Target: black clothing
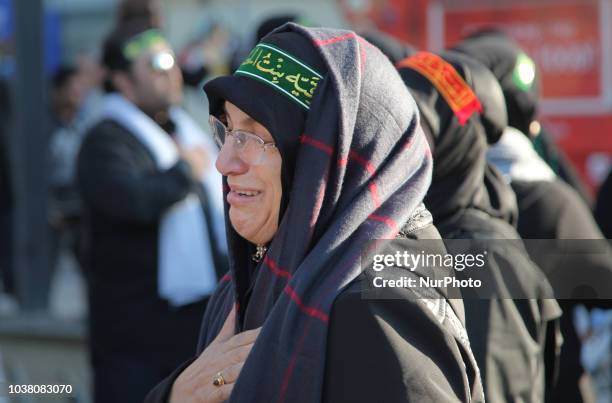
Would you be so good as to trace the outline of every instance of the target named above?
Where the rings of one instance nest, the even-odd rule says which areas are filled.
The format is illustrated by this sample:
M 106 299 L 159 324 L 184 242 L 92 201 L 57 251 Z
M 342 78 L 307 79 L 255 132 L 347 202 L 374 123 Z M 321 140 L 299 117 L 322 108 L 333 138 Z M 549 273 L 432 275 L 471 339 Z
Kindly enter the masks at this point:
M 514 127 L 524 133 L 530 133 L 530 125 L 536 117 L 541 85 L 539 73 L 535 65 L 518 45 L 506 34 L 500 31 L 486 30 L 472 34 L 452 49 L 471 56 L 489 68 L 498 80 L 502 88 L 507 108 L 509 126 Z M 532 68 L 533 76 L 531 77 L 518 69 Z
M 603 237 L 586 204 L 572 188 L 560 179 L 550 182 L 540 181 L 528 182 L 513 180 L 512 186 L 517 195 L 519 210 L 518 232 L 526 239 L 571 240 L 590 240 L 596 242 L 601 241 Z M 558 380 L 546 400 L 552 402 L 562 401 L 584 402 L 579 386 L 580 378 L 586 374 L 580 362 L 580 354 L 581 344 L 573 324 L 573 310 L 579 303 L 589 307 L 612 308 L 612 300 L 600 299 L 583 300 L 577 299 L 561 299 L 559 303 L 566 314 L 561 317 L 561 329 L 564 341 L 561 351 Z M 585 279 L 588 270 L 596 275 L 591 280 L 610 284 L 612 275 L 612 261 L 609 260 L 610 254 L 594 254 L 585 249 L 585 253 L 580 253 L 576 248 L 589 245 L 576 241 L 573 245 L 571 258 L 565 253 L 550 254 L 532 253 L 532 257 L 549 276 L 555 290 L 569 290 L 567 282 L 578 282 Z M 565 291 L 563 297 L 568 298 L 569 291 Z
M 457 277 L 461 279 L 480 279 L 495 296 L 484 298 L 478 294 L 478 290 L 467 288 L 463 290 L 467 329 L 473 351 L 480 368 L 487 402 L 543 402 L 545 393 L 554 380 L 554 373 L 558 366 L 557 359 L 560 340 L 557 320 L 562 313 L 555 299 L 546 299 L 552 297 L 552 290 L 544 274 L 530 259 L 515 229 L 505 221 L 490 216 L 476 209 L 467 209 L 451 220 L 442 220 L 436 224 L 445 240 L 449 253 L 480 253 L 484 250 L 488 252 L 486 270 L 458 272 Z M 471 239 L 470 246 L 452 242 L 453 238 L 460 240 Z
M 598 193 L 596 205 L 594 211 L 595 218 L 606 239 L 612 239 L 612 169 L 601 186 Z
M 612 253 L 587 206 L 575 191 L 562 180 L 548 181 L 535 181 L 531 182 L 514 180 L 511 184 L 517 195 L 519 210 L 518 232 L 525 239 L 567 240 L 565 248 L 563 243 L 554 244 L 551 240 L 550 247 L 560 248 L 557 254 L 539 253 L 535 243 L 531 256 L 547 275 L 557 295 L 563 298 L 573 297 L 573 288 L 582 285 L 588 285 L 598 292 L 597 298 L 581 302 L 589 307 L 612 308 L 610 289 L 612 282 Z M 595 253 L 591 246 L 596 246 L 599 253 Z M 602 283 L 607 287 L 599 287 Z
M 448 52 L 441 55 L 464 79 L 465 83 L 474 94 L 480 106 L 480 111 L 475 108 L 471 117 L 462 123 L 451 108 L 446 99 L 428 79 L 412 68 L 402 67 L 402 62 L 398 63 L 400 75 L 415 97 L 421 114 L 424 128 L 430 134 L 435 165 L 432 182 L 425 203 L 434 216 L 434 220 L 446 219 L 468 207 L 474 207 L 493 216 L 502 214 L 497 204 L 505 204 L 505 199 L 490 199 L 497 196 L 486 191 L 485 172 L 490 170 L 484 158 L 488 145 L 497 141 L 502 133 L 507 121 L 501 90 L 492 74 L 481 64 L 461 54 Z M 423 52 L 424 57 L 439 57 L 435 55 Z M 405 61 L 415 60 L 408 57 Z M 418 53 L 414 58 L 421 58 Z
M 545 162 L 550 166 L 553 171 L 571 187 L 574 189 L 584 202 L 590 209 L 594 204 L 594 199 L 577 170 L 565 154 L 555 143 L 545 125 L 542 125 L 539 133 L 533 140 L 533 144 L 536 151 Z
M 524 239 L 602 239 L 602 234 L 589 209 L 573 188 L 563 181 L 558 179 L 554 181 L 526 181 L 512 180 L 511 185 L 517 196 L 519 210 L 518 231 Z
M 478 270 L 459 271 L 456 275 L 459 279 L 481 280 L 488 294 L 481 296 L 478 290 L 467 287 L 463 289 L 466 323 L 471 345 L 480 368 L 487 402 L 543 402 L 545 381 L 553 376 L 544 372 L 554 365 L 543 366 L 547 349 L 556 351 L 556 337 L 547 338 L 547 332 L 560 313 L 557 302 L 546 298 L 552 295 L 550 286 L 540 269 L 530 260 L 519 237 L 511 223 L 517 215 L 514 196 L 497 171 L 486 163 L 487 145 L 497 141 L 506 125 L 506 112 L 502 92 L 493 74 L 478 62 L 456 53 L 448 52 L 439 56 L 428 53 L 420 53 L 398 64 L 401 77 L 414 95 L 433 142 L 434 171 L 432 185 L 424 202 L 433 214 L 435 224 L 446 243 L 448 253 L 476 255 L 487 251 L 486 265 Z M 450 102 L 460 102 L 443 89 L 450 87 L 464 99 L 475 98 L 471 105 L 481 106 L 466 116 L 453 109 Z M 447 74 L 436 78 L 443 82 L 434 82 L 423 65 L 430 63 Z M 461 244 L 452 240 L 471 240 Z M 549 339 L 553 345 L 546 346 Z
M 105 373 L 105 368 L 111 368 L 121 362 L 133 359 L 132 365 L 137 366 L 145 362 L 158 365 L 157 380 L 150 376 L 146 382 L 143 375 L 134 384 L 144 393 L 173 368 L 193 354 L 198 332 L 198 324 L 206 306 L 206 300 L 175 308 L 158 296 L 158 237 L 160 218 L 166 209 L 184 197 L 195 186 L 187 162 L 180 160 L 172 168 L 160 172 L 149 150 L 121 125 L 105 119 L 92 128 L 85 139 L 78 159 L 78 179 L 83 198 L 87 207 L 90 238 L 90 255 L 87 263 L 90 306 L 90 338 L 93 365 L 96 372 L 96 395 L 103 401 L 107 401 L 103 385 L 121 381 L 119 372 L 115 375 Z
M 362 282 L 356 278 L 339 294 L 333 305 L 327 341 L 322 402 L 328 403 L 345 402 L 357 403 L 376 402 L 384 403 L 414 401 L 422 402 L 481 401 L 477 393 L 481 387 L 471 353 L 466 343 L 461 302 L 444 300 L 446 316 L 437 316 L 404 288 L 393 290 L 395 299 L 374 300 L 364 299 L 361 292 Z M 152 391 L 146 398 L 145 403 L 160 403 L 167 402 L 173 383 L 183 370 L 192 363 L 195 358 L 186 362 Z M 402 231 L 400 238 L 419 239 L 439 239 L 439 235 L 434 226 L 421 223 L 418 230 Z M 437 249 L 429 242 L 430 253 L 445 253 L 444 246 L 440 242 Z M 201 342 L 200 353 L 205 344 Z

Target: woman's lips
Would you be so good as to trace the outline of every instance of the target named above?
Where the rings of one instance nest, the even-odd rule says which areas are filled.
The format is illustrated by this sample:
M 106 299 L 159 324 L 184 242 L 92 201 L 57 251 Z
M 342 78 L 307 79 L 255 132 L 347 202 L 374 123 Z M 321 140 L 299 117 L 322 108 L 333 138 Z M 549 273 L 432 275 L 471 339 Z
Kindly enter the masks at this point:
M 228 193 L 226 198 L 228 203 L 233 206 L 245 205 L 257 202 L 261 198 L 262 192 L 258 191 L 250 190 L 240 190 L 231 190 Z

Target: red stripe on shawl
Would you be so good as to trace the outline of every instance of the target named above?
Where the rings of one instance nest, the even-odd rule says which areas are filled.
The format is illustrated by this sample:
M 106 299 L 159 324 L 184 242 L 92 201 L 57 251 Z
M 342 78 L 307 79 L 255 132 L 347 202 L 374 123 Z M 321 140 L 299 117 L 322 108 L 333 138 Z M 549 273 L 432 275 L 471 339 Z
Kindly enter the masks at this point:
M 359 43 L 360 57 L 360 70 L 362 74 L 365 66 L 366 58 L 365 44 L 369 44 L 366 40 L 357 35 L 356 37 Z
M 368 217 L 368 218 L 372 220 L 384 223 L 389 227 L 391 231 L 395 232 L 396 235 L 399 232 L 398 227 L 395 221 L 391 218 L 387 216 L 380 216 L 372 214 Z
M 313 42 L 315 45 L 320 47 L 332 44 L 343 41 L 349 39 L 357 39 L 360 53 L 360 70 L 363 74 L 366 58 L 366 54 L 364 45 L 369 43 L 364 39 L 352 32 L 345 34 L 340 36 L 327 39 L 323 40 L 314 39 Z
M 313 43 L 317 46 L 324 46 L 339 42 L 347 39 L 354 38 L 356 37 L 356 33 L 351 32 L 340 36 L 322 40 L 323 39 L 313 39 Z
M 412 136 L 410 136 L 406 142 L 403 147 L 403 151 L 405 151 L 411 148 L 414 143 L 416 136 L 414 135 Z M 425 137 L 424 133 L 422 133 L 422 136 Z M 427 147 L 428 149 L 430 148 L 428 147 Z
M 364 158 L 360 156 L 354 151 L 349 151 L 349 158 L 339 158 L 337 163 L 341 166 L 347 166 L 348 160 L 352 160 L 358 163 L 371 175 L 374 175 L 375 169 L 371 162 Z
M 372 180 L 368 185 L 368 186 L 370 193 L 375 209 L 379 209 L 377 208 L 380 207 L 380 199 L 378 193 L 378 188 L 376 183 Z
M 220 283 L 228 281 L 231 281 L 231 275 L 229 272 L 227 273 L 223 276 L 222 277 L 219 281 Z
M 325 152 L 330 155 L 334 154 L 333 153 L 333 147 L 326 144 L 318 140 L 312 138 L 305 135 L 301 135 L 300 138 L 301 143 L 311 145 Z
M 303 134 L 300 138 L 301 143 L 311 145 L 325 152 L 330 155 L 332 155 L 334 151 L 333 147 L 320 141 L 307 136 Z M 373 175 L 375 171 L 374 165 L 368 160 L 364 158 L 354 151 L 349 151 L 348 159 L 355 161 L 365 168 L 369 174 Z M 347 164 L 347 158 L 339 158 L 338 163 L 342 166 Z
M 365 170 L 371 175 L 375 174 L 375 169 L 372 163 L 368 160 L 364 158 L 354 151 L 350 150 L 352 151 L 349 151 L 349 157 L 350 159 L 355 161 L 364 167 Z
M 313 229 L 319 217 L 323 202 L 326 188 L 327 184 L 327 180 L 323 180 L 319 185 L 319 187 L 316 198 L 314 206 L 312 210 L 312 214 L 310 224 L 310 228 Z
M 280 389 L 278 403 L 284 403 L 286 393 L 289 383 L 291 377 L 297 360 L 297 354 L 293 354 L 283 377 L 283 381 Z M 297 352 L 301 350 L 304 341 L 308 332 L 311 322 L 306 323 L 306 330 L 302 333 L 302 337 L 300 338 L 294 351 Z
M 292 278 L 292 274 L 290 272 L 279 267 L 277 263 L 271 258 L 267 255 L 266 255 L 263 262 L 268 268 L 269 266 L 270 271 L 277 276 L 282 277 L 286 277 L 284 278 L 290 279 Z
M 282 383 L 277 403 L 284 403 L 285 399 L 286 392 L 297 360 L 298 354 L 301 350 L 302 346 L 310 327 L 314 322 L 310 321 L 306 323 L 306 327 L 302 335 L 295 348 L 288 366 L 285 371 L 285 375 L 283 377 L 283 383 Z M 375 245 L 380 241 L 375 241 L 375 244 L 370 244 L 366 254 L 369 254 L 375 247 Z M 343 268 L 337 272 L 336 276 L 344 272 L 344 268 Z M 394 237 L 397 233 L 390 235 L 390 237 Z M 350 262 L 347 266 L 353 263 L 354 262 Z
M 309 316 L 322 321 L 326 323 L 330 320 L 329 319 L 328 315 L 324 312 L 315 308 L 304 305 L 300 297 L 290 285 L 287 285 L 284 290 L 287 295 L 292 299 L 302 312 Z

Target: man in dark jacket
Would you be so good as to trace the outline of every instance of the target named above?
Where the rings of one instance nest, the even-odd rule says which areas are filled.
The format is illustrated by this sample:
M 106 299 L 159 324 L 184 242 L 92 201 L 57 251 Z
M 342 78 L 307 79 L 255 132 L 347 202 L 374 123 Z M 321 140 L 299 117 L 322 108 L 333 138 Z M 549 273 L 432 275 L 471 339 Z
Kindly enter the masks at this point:
M 95 374 L 95 396 L 97 402 L 141 402 L 147 391 L 193 353 L 200 321 L 208 297 L 215 287 L 219 272 L 225 271 L 221 181 L 212 166 L 215 151 L 212 143 L 183 111 L 175 106 L 180 101 L 182 81 L 171 50 L 161 34 L 140 24 L 131 24 L 115 30 L 105 42 L 103 60 L 109 72 L 101 120 L 87 134 L 78 157 L 78 179 L 83 198 L 89 213 L 90 235 L 89 275 L 91 356 Z

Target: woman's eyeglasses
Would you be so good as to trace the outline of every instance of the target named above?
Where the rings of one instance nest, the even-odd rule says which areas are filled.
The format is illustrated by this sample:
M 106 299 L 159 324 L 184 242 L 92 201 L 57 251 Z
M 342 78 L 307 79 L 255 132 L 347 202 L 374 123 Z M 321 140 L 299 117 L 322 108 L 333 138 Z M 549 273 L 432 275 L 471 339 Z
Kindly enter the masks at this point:
M 266 150 L 275 146 L 275 142 L 266 142 L 257 135 L 241 130 L 229 130 L 225 124 L 215 117 L 211 115 L 209 118 L 209 123 L 211 127 L 216 144 L 221 148 L 228 142 L 237 153 L 240 159 L 246 163 L 256 165 L 262 163 Z

